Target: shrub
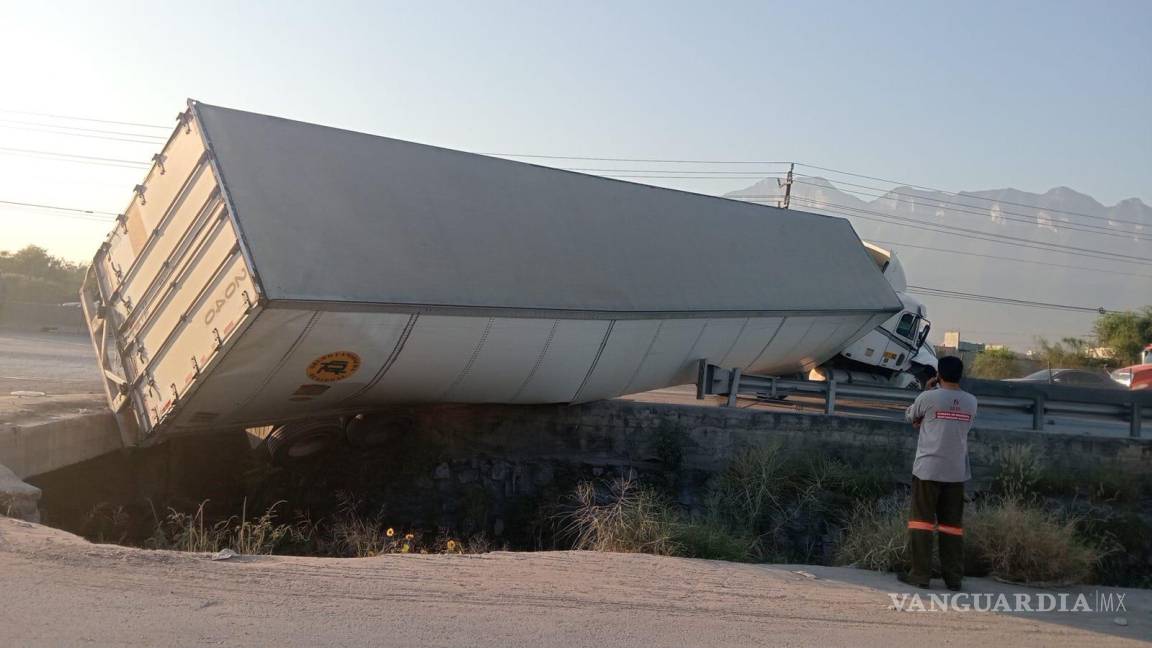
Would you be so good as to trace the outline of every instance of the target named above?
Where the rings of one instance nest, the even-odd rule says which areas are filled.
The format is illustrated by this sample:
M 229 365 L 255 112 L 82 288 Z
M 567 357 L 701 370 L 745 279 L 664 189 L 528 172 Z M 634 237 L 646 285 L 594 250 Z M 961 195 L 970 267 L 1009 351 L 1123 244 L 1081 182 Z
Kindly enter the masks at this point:
M 783 493 L 788 483 L 788 477 L 785 472 L 786 460 L 780 443 L 752 448 L 736 456 L 729 465 L 711 484 L 711 505 L 730 522 L 741 524 L 754 529 L 775 510 L 780 508 Z
M 995 459 L 996 473 L 993 485 L 994 491 L 1006 498 L 1016 500 L 1032 498 L 1035 494 L 1037 486 L 1045 474 L 1044 460 L 1041 453 L 1032 445 L 1014 444 L 1000 448 Z
M 1053 514 L 1036 507 L 1029 506 L 1015 498 L 1005 498 L 1000 501 L 975 507 L 965 519 L 965 551 L 972 553 L 975 560 L 988 568 L 992 576 L 1011 582 L 1037 586 L 1075 584 L 1089 579 L 1101 557 L 1101 552 L 1080 539 L 1076 532 L 1076 520 L 1061 520 Z
M 574 549 L 584 550 L 676 555 L 679 548 L 674 539 L 677 516 L 670 503 L 652 490 L 630 479 L 620 478 L 611 483 L 605 492 L 589 482 L 579 483 L 572 497 L 572 509 L 561 516 L 561 535 L 571 537 Z
M 1089 579 L 1103 554 L 1102 550 L 1086 543 L 1076 535 L 1077 520 L 1062 521 L 1056 516 L 1016 499 L 1006 498 L 971 508 L 965 515 L 965 570 L 968 575 L 991 575 L 1006 581 L 1038 586 L 1079 583 Z M 846 522 L 846 533 L 836 556 L 837 563 L 882 571 L 898 571 L 906 568 L 910 557 L 906 548 L 908 505 L 905 499 L 887 498 L 876 503 L 860 502 Z
M 831 547 L 824 539 L 835 534 L 834 522 L 851 511 L 857 499 L 877 497 L 891 486 L 883 463 L 878 461 L 853 464 L 828 456 L 821 448 L 785 449 L 779 443 L 749 449 L 735 457 L 728 467 L 711 484 L 709 506 L 735 536 L 749 536 L 755 538 L 752 554 L 759 560 L 781 562 L 825 562 L 830 559 Z
M 145 543 L 153 548 L 195 552 L 216 552 L 222 548 L 224 531 L 219 524 L 214 525 L 205 522 L 204 509 L 208 500 L 204 500 L 199 505 L 194 513 L 184 513 L 171 508 L 163 519 L 158 518 L 153 510 L 155 525 L 153 536 Z
M 836 556 L 836 563 L 881 571 L 900 571 L 908 565 L 907 535 L 908 503 L 906 499 L 890 497 L 873 502 L 859 501 L 845 523 L 845 536 L 838 549 Z
M 391 550 L 396 536 L 394 529 L 389 536 L 389 529 L 384 526 L 382 511 L 370 517 L 358 514 L 360 503 L 347 493 L 337 493 L 340 500 L 339 508 L 329 524 L 327 534 L 320 532 L 318 540 L 318 548 L 328 555 L 355 557 L 372 557 Z
M 1117 510 L 1110 506 L 1101 506 L 1082 501 L 1077 508 L 1077 527 L 1082 538 L 1090 538 L 1102 555 L 1100 563 L 1096 567 L 1096 574 L 1099 582 L 1124 587 L 1152 588 L 1152 574 L 1148 568 L 1152 563 L 1152 521 L 1136 512 Z
M 978 353 L 973 360 L 969 375 L 974 378 L 997 380 L 1019 376 L 1021 374 L 1016 356 L 1012 351 L 1005 349 L 993 349 Z
M 755 538 L 732 529 L 713 513 L 707 513 L 699 518 L 675 525 L 673 532 L 673 540 L 679 555 L 685 557 L 740 562 L 752 560 L 752 550 L 756 543 Z

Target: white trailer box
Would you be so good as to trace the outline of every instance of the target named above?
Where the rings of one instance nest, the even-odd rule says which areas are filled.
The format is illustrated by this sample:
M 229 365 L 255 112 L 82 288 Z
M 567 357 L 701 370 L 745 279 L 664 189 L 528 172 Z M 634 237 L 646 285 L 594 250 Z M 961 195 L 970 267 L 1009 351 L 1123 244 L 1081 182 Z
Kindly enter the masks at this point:
M 228 427 L 249 427 L 409 403 L 575 403 L 690 382 L 698 359 L 757 372 L 786 373 L 810 370 L 899 310 L 900 302 L 846 220 L 636 184 L 190 102 L 176 129 L 91 265 L 81 296 L 113 407 L 128 444 L 152 443 L 169 435 Z

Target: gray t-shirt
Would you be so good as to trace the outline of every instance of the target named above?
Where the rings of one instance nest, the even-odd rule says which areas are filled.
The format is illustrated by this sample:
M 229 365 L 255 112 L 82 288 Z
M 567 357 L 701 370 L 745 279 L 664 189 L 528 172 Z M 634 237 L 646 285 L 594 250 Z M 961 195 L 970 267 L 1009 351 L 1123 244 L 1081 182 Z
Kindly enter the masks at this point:
M 971 476 L 968 459 L 967 436 L 977 412 L 977 401 L 974 396 L 962 390 L 937 388 L 921 393 L 906 411 L 906 419 L 910 422 L 921 419 L 916 455 L 913 467 L 913 474 L 920 479 L 945 482 L 961 482 L 969 480 Z

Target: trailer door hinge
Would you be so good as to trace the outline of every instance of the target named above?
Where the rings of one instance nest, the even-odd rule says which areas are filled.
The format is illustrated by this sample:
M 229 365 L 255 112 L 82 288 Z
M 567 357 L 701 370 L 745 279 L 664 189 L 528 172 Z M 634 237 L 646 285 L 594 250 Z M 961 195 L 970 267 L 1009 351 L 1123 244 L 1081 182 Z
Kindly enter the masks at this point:
M 145 184 L 139 184 L 134 187 L 133 191 L 139 198 L 141 205 L 146 205 L 146 200 L 145 195 L 147 188 Z
M 152 159 L 155 164 L 160 170 L 160 174 L 163 175 L 167 172 L 166 171 L 164 164 L 166 160 L 166 156 L 160 153 L 158 153 L 153 155 Z

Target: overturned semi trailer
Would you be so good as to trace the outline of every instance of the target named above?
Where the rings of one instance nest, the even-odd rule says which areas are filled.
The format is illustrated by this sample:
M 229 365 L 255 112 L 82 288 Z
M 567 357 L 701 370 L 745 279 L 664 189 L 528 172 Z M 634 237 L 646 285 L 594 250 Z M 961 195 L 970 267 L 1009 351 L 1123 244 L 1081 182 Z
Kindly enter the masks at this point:
M 81 295 L 110 398 L 128 444 L 147 444 L 171 435 L 230 427 L 250 427 L 353 413 L 401 403 L 578 403 L 692 381 L 697 359 L 763 373 L 796 373 L 816 366 L 900 309 L 900 302 L 846 220 L 624 182 L 192 102 L 92 263 Z

